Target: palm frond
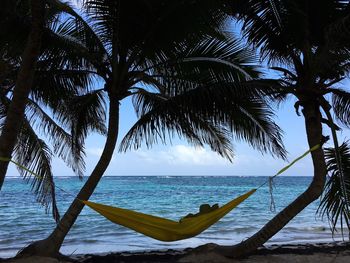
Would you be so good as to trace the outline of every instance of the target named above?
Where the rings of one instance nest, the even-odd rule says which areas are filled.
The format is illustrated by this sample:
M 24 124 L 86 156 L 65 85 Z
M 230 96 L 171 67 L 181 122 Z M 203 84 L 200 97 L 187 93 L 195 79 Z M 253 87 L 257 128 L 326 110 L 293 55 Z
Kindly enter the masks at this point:
M 342 235 L 344 235 L 344 227 L 347 227 L 350 231 L 350 203 L 345 202 L 347 199 L 345 195 L 350 196 L 350 148 L 349 143 L 347 140 L 339 147 L 338 152 L 341 158 L 341 167 L 338 167 L 337 162 L 336 153 L 334 148 L 329 148 L 325 149 L 325 155 L 329 177 L 324 191 L 321 197 L 320 203 L 317 212 L 321 217 L 327 216 L 330 224 L 333 235 L 336 232 L 338 227 L 340 227 Z M 343 172 L 345 189 L 346 193 L 342 192 L 342 185 L 340 173 L 340 168 Z
M 87 0 L 84 6 L 94 22 L 95 31 L 100 37 L 105 46 L 110 50 L 113 45 L 122 53 L 129 49 L 134 49 L 136 46 L 142 53 L 141 57 L 147 57 L 148 52 L 153 53 L 155 49 L 163 49 L 169 47 L 174 43 L 180 42 L 186 37 L 195 40 L 200 36 L 208 33 L 212 34 L 221 35 L 220 30 L 227 17 L 226 13 L 223 11 L 224 3 L 220 1 L 203 0 L 199 1 L 196 0 L 191 2 L 183 0 L 172 2 L 162 0 L 146 1 L 116 1 L 94 0 Z
M 23 123 L 14 148 L 14 160 L 25 167 L 32 171 L 40 177 L 37 177 L 25 170 L 18 168 L 19 173 L 32 185 L 32 189 L 37 198 L 37 201 L 45 207 L 47 213 L 51 209 L 53 218 L 58 222 L 59 218 L 59 214 L 56 202 L 55 190 L 55 186 L 51 169 L 51 160 L 53 154 L 47 144 L 41 139 L 37 135 L 27 118 L 24 118 Z M 2 128 L 4 119 L 5 119 L 10 101 L 8 97 L 1 97 L 0 110 L 0 131 Z
M 82 43 L 87 47 L 89 51 L 95 54 L 98 52 L 100 53 L 99 56 L 101 58 L 106 57 L 104 58 L 110 59 L 107 57 L 109 56 L 105 57 L 108 53 L 103 44 L 99 38 L 97 34 L 95 34 L 94 30 L 90 24 L 91 20 L 88 16 L 85 16 L 84 9 L 79 10 L 79 14 L 69 3 L 64 3 L 60 1 L 56 0 L 48 0 L 55 8 L 55 9 L 70 15 L 71 17 L 65 22 L 66 32 L 69 32 L 69 34 Z
M 34 176 L 30 173 L 20 168 L 18 170 L 21 175 L 31 183 L 33 191 L 37 197 L 37 201 L 46 207 L 47 212 L 51 209 L 53 218 L 58 222 L 60 218 L 56 202 L 55 187 L 53 176 L 51 169 L 51 159 L 53 155 L 46 143 L 37 136 L 35 132 L 26 119 L 24 119 L 22 128 L 19 135 L 17 143 L 14 149 L 14 157 L 15 161 L 31 170 L 41 177 Z
M 316 47 L 327 46 L 326 50 L 327 49 L 338 50 L 340 46 L 328 46 L 330 43 L 334 43 L 341 39 L 347 41 L 342 41 L 347 47 L 349 43 L 345 28 L 349 28 L 349 19 L 343 19 L 349 16 L 348 4 L 344 1 L 322 1 L 317 4 L 317 9 L 314 8 L 314 2 L 309 0 L 301 1 L 259 0 L 242 1 L 235 1 L 231 4 L 233 13 L 243 22 L 243 31 L 249 42 L 260 48 L 262 57 L 266 58 L 271 62 L 280 62 L 286 64 L 294 61 L 293 57 L 299 57 L 305 50 L 305 45 L 309 45 L 312 49 L 316 50 Z M 336 28 L 343 28 L 343 30 L 337 32 Z M 345 49 L 343 44 L 341 50 Z M 323 52 L 326 48 L 322 48 Z
M 90 55 L 89 51 L 85 45 L 76 38 L 74 30 L 74 23 L 67 21 L 44 31 L 44 36 L 45 42 L 42 47 L 43 53 L 40 59 L 46 61 L 46 63 L 50 62 L 51 68 L 62 69 L 92 69 L 92 65 L 90 61 L 97 58 Z
M 335 115 L 338 121 L 339 121 L 343 124 L 348 127 L 350 127 L 350 93 L 344 90 L 337 89 L 333 89 L 332 92 L 332 104 Z
M 36 73 L 34 80 L 33 87 L 30 94 L 31 98 L 37 102 L 54 108 L 58 107 L 62 100 L 87 92 L 92 84 L 94 79 L 94 75 L 88 70 L 76 70 L 64 69 L 62 70 L 58 69 L 56 70 L 48 68 L 49 69 L 38 70 L 34 73 Z
M 232 110 L 231 128 L 238 139 L 243 140 L 255 148 L 262 152 L 269 152 L 273 155 L 285 159 L 287 153 L 284 147 L 282 137 L 282 131 L 276 123 L 272 119 L 274 115 L 270 107 L 263 101 L 257 98 L 248 98 L 240 100 L 242 101 L 235 107 Z
M 234 13 L 237 18 L 243 21 L 243 32 L 249 42 L 254 44 L 257 47 L 261 47 L 261 54 L 264 59 L 275 60 L 281 61 L 282 58 L 289 57 L 286 43 L 287 39 L 280 38 L 285 26 L 286 17 L 283 16 L 285 8 L 285 1 L 265 0 L 262 1 L 252 0 L 246 1 L 236 1 L 231 3 L 233 15 Z
M 211 149 L 227 159 L 231 160 L 233 156 L 232 147 L 230 140 L 230 132 L 224 127 L 216 126 L 211 121 L 204 118 L 197 112 L 187 110 L 171 100 L 165 100 L 157 94 L 149 94 L 144 93 L 143 95 L 148 97 L 152 96 L 157 102 L 157 106 L 142 115 L 125 136 L 120 144 L 120 151 L 125 151 L 131 148 L 138 149 L 144 142 L 148 148 L 159 141 L 164 144 L 172 139 L 176 135 L 187 140 L 191 145 L 200 146 L 209 145 Z M 142 96 L 140 92 L 139 98 Z
M 69 144 L 73 147 L 71 148 L 73 160 L 77 156 L 79 157 L 83 149 L 85 139 L 90 132 L 98 132 L 104 135 L 106 134 L 106 129 L 105 125 L 106 119 L 106 107 L 104 95 L 102 90 L 97 90 L 82 95 L 78 95 L 71 98 L 67 98 L 62 105 L 54 110 L 53 115 L 60 123 L 70 131 L 72 142 Z M 76 161 L 81 163 L 82 159 Z
M 146 84 L 153 85 L 155 93 L 149 92 L 142 88 L 136 88 L 136 95 L 133 100 L 136 111 L 140 119 L 139 124 L 144 123 L 141 119 L 146 118 L 150 123 L 161 125 L 162 115 L 155 122 L 156 117 L 151 117 L 150 113 L 158 115 L 158 106 L 164 113 L 166 106 L 171 107 L 174 111 L 178 110 L 180 114 L 188 114 L 196 112 L 198 119 L 203 119 L 218 128 L 233 131 L 237 138 L 246 141 L 256 148 L 264 152 L 268 151 L 284 159 L 286 155 L 281 138 L 281 131 L 272 120 L 272 112 L 265 102 L 264 96 L 274 98 L 276 92 L 281 90 L 281 86 L 266 80 L 257 85 L 257 81 L 243 81 L 249 78 L 239 70 L 221 61 L 214 60 L 216 55 L 220 59 L 234 58 L 238 52 L 245 52 L 234 43 L 226 47 L 222 42 L 210 41 L 202 50 L 193 49 L 190 57 L 194 57 L 193 61 L 178 61 L 167 64 L 168 57 L 165 53 L 157 60 L 165 62 L 155 65 L 148 63 L 148 67 L 155 75 L 149 75 L 145 73 L 136 73 L 137 77 Z M 141 136 L 137 139 L 130 139 L 136 134 L 135 130 L 142 129 L 134 125 L 134 130 L 127 135 L 128 139 L 123 140 L 122 144 L 128 145 L 127 140 L 136 142 L 138 148 L 141 142 Z M 248 57 L 244 55 L 240 61 L 239 54 L 236 58 L 240 62 L 236 64 L 241 66 L 243 61 L 249 62 L 251 58 L 251 52 Z M 247 67 L 253 72 L 254 67 L 247 63 Z M 150 140 L 144 137 L 148 146 Z M 131 146 L 122 146 L 123 150 Z M 158 135 L 163 137 L 162 142 L 164 142 L 164 135 Z M 196 60 L 196 55 L 201 59 Z M 148 138 L 153 138 L 157 133 Z
M 255 66 L 256 58 L 253 51 L 243 46 L 234 38 L 228 38 L 223 40 L 210 37 L 206 37 L 194 45 L 189 41 L 184 41 L 180 44 L 170 51 L 163 51 L 155 52 L 153 57 L 147 57 L 144 63 L 139 65 L 139 71 L 148 72 L 149 75 L 162 75 L 166 76 L 171 75 L 175 70 L 178 76 L 194 74 L 215 74 L 219 76 L 221 81 L 224 79 L 232 81 L 239 81 L 254 78 L 259 76 L 259 72 Z
M 181 115 L 194 122 L 206 122 L 217 128 L 215 131 L 223 130 L 225 134 L 229 131 L 234 132 L 236 138 L 246 141 L 254 147 L 264 152 L 268 151 L 280 157 L 285 158 L 285 152 L 281 138 L 281 131 L 270 117 L 273 115 L 268 106 L 261 100 L 255 97 L 250 93 L 247 97 L 248 92 L 241 96 L 234 89 L 232 84 L 220 85 L 216 82 L 215 85 L 202 87 L 184 92 L 171 97 L 167 94 L 151 93 L 142 89 L 134 96 L 133 100 L 136 111 L 140 119 L 131 130 L 123 141 L 121 147 L 123 151 L 131 147 L 131 142 L 134 142 L 137 149 L 141 145 L 142 139 L 146 139 L 146 145 L 152 145 L 155 141 L 154 137 L 159 136 L 164 144 L 166 137 L 164 134 L 165 129 L 159 129 L 155 126 L 169 125 L 171 130 L 171 120 L 176 121 L 180 121 L 174 116 L 177 114 Z M 141 131 L 146 132 L 143 126 L 150 125 L 155 132 L 142 138 Z M 179 136 L 187 136 L 191 134 L 177 132 Z M 182 127 L 176 127 L 180 131 Z
M 183 43 L 171 52 L 157 52 L 154 57 L 145 59 L 145 64 L 139 64 L 139 70 L 133 72 L 129 72 L 129 77 L 136 83 L 140 81 L 147 85 L 151 85 L 162 94 L 168 96 L 175 96 L 194 89 L 204 86 L 227 83 L 235 83 L 232 87 L 237 93 L 253 93 L 253 84 L 247 89 L 248 85 L 241 89 L 234 89 L 239 85 L 233 86 L 240 82 L 245 82 L 250 79 L 259 75 L 259 72 L 253 63 L 255 59 L 254 53 L 250 50 L 243 47 L 234 39 L 222 40 L 208 38 L 191 47 L 188 43 Z M 257 95 L 259 88 L 255 88 Z M 267 89 L 265 93 L 261 90 L 264 94 L 268 94 Z
M 327 38 L 334 46 L 344 50 L 344 47 L 349 48 L 349 42 L 350 20 L 350 15 L 348 6 L 342 6 L 338 9 L 340 10 L 344 10 L 342 12 L 342 16 L 335 20 L 327 27 L 327 31 L 326 32 Z
M 73 145 L 75 142 L 72 137 L 68 132 L 64 130 L 62 126 L 58 123 L 41 108 L 38 104 L 31 100 L 30 99 L 27 105 L 26 114 L 31 126 L 36 128 L 36 130 L 41 132 L 50 142 L 52 144 L 54 153 L 64 160 L 67 165 L 80 177 L 82 177 L 85 170 L 85 163 L 83 158 L 85 154 L 84 152 L 84 148 L 82 144 L 77 145 Z
M 68 65 L 73 65 L 72 69 L 76 69 L 83 66 L 86 69 L 96 69 L 101 73 L 105 74 L 109 71 L 102 72 L 106 69 L 106 65 L 110 64 L 110 59 L 109 54 L 101 42 L 98 35 L 94 34 L 94 28 L 88 23 L 91 19 L 87 18 L 87 21 L 75 14 L 75 16 L 69 18 L 62 23 L 57 24 L 56 26 L 52 26 L 51 30 L 47 33 L 48 45 L 49 45 L 47 51 L 54 55 L 60 54 L 62 55 L 54 58 L 62 64 L 64 62 Z M 61 57 L 62 62 L 59 61 Z

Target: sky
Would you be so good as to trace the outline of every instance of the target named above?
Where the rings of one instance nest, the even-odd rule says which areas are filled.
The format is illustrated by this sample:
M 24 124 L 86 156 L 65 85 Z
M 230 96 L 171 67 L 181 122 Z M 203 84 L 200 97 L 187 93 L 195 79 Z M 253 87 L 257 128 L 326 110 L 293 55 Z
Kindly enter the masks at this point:
M 208 175 L 212 176 L 219 175 L 254 176 L 269 176 L 274 174 L 280 169 L 287 164 L 283 160 L 274 158 L 268 154 L 263 154 L 258 151 L 253 149 L 245 142 L 233 141 L 235 149 L 235 156 L 232 163 L 224 159 L 220 156 L 207 148 L 197 148 L 190 146 L 184 141 L 174 138 L 171 144 L 165 145 L 156 145 L 150 149 L 143 147 L 137 150 L 132 150 L 125 153 L 120 153 L 116 150 L 105 175 Z M 308 149 L 305 132 L 304 121 L 303 117 L 296 115 L 293 105 L 295 101 L 291 99 L 277 110 L 275 120 L 284 132 L 284 141 L 288 154 L 289 162 L 303 153 Z M 97 162 L 104 146 L 105 137 L 97 134 L 91 134 L 86 141 L 86 175 L 89 175 Z M 121 138 L 136 120 L 130 101 L 124 101 L 121 106 L 120 134 L 119 138 Z M 312 176 L 313 171 L 310 156 L 307 156 L 284 173 L 284 176 Z M 63 162 L 58 159 L 54 159 L 52 167 L 55 176 L 73 176 L 74 174 Z M 19 176 L 15 167 L 11 165 L 8 172 L 8 176 Z M 344 128 L 340 134 L 342 138 L 350 138 L 350 132 Z M 329 131 L 325 130 L 324 135 L 330 135 Z
M 209 175 L 213 176 L 217 175 L 258 176 L 269 176 L 273 175 L 287 163 L 268 154 L 263 154 L 251 148 L 246 142 L 234 141 L 235 155 L 232 164 L 207 148 L 195 148 L 189 145 L 184 141 L 174 138 L 171 144 L 165 145 L 156 145 L 150 149 L 142 147 L 136 151 L 132 150 L 125 153 L 120 153 L 116 150 L 105 175 Z M 296 101 L 292 99 L 281 105 L 277 111 L 275 121 L 281 127 L 284 132 L 284 141 L 288 154 L 289 162 L 303 153 L 308 149 L 305 131 L 303 116 L 297 116 L 293 106 Z M 91 134 L 88 138 L 85 145 L 86 151 L 86 170 L 85 175 L 89 175 L 97 162 L 104 146 L 105 138 L 97 134 Z M 120 134 L 119 138 L 120 140 L 123 136 L 132 125 L 136 119 L 130 100 L 126 99 L 121 105 Z M 284 176 L 313 176 L 313 171 L 310 156 L 307 156 L 284 173 Z M 73 176 L 74 174 L 63 162 L 58 159 L 54 159 L 52 165 L 53 172 L 55 176 Z M 10 165 L 8 176 L 18 176 L 19 174 L 14 166 Z M 350 138 L 350 134 L 349 130 L 344 129 L 339 133 L 342 139 Z M 329 131 L 325 130 L 323 135 L 330 135 Z
M 207 148 L 197 148 L 190 146 L 184 141 L 175 138 L 170 145 L 157 145 L 149 149 L 142 147 L 136 151 L 132 150 L 125 153 L 121 153 L 115 152 L 111 163 L 105 174 L 108 175 L 236 175 L 240 176 L 245 175 L 262 175 L 267 176 L 272 175 L 288 163 L 280 159 L 277 159 L 268 154 L 263 154 L 258 151 L 253 149 L 245 142 L 234 141 L 235 151 L 235 156 L 232 163 L 224 159 L 220 156 Z M 291 100 L 284 105 L 277 111 L 275 120 L 280 126 L 284 132 L 284 141 L 288 154 L 289 162 L 309 149 L 308 148 L 305 132 L 304 119 L 296 115 L 293 105 L 295 101 Z M 86 154 L 87 172 L 92 170 L 102 151 L 104 144 L 104 137 L 96 135 L 91 135 L 88 139 L 86 145 Z M 308 156 L 294 165 L 293 167 L 284 174 L 287 176 L 311 176 L 313 171 L 310 156 Z M 121 138 L 131 126 L 136 119 L 133 113 L 132 107 L 128 101 L 122 105 L 121 124 Z M 60 175 L 71 175 L 72 173 L 59 162 L 55 162 L 54 167 L 55 174 Z M 341 133 L 342 138 L 349 138 L 350 133 L 345 128 Z M 330 135 L 330 132 L 325 130 L 324 135 Z

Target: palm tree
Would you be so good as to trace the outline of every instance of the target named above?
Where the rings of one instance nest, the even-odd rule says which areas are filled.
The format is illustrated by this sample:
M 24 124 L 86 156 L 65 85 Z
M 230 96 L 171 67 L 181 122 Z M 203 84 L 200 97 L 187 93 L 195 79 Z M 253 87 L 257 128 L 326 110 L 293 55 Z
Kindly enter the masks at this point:
M 323 144 L 326 139 L 323 135 L 323 125 L 330 126 L 335 146 L 337 146 L 336 132 L 338 128 L 334 123 L 331 112 L 332 107 L 337 121 L 349 128 L 349 117 L 350 93 L 340 88 L 340 83 L 346 76 L 350 69 L 349 36 L 348 32 L 350 24 L 350 6 L 349 1 L 328 0 L 324 1 L 294 0 L 248 0 L 232 2 L 229 12 L 241 21 L 243 33 L 249 44 L 259 49 L 262 60 L 266 61 L 270 68 L 282 73 L 274 94 L 277 101 L 281 102 L 290 97 L 296 98 L 295 108 L 298 115 L 301 107 L 304 118 L 308 143 L 310 148 L 318 144 Z M 307 190 L 298 197 L 272 219 L 264 227 L 251 237 L 235 246 L 216 248 L 221 252 L 230 256 L 239 256 L 251 252 L 264 243 L 280 230 L 301 211 L 312 202 L 320 197 L 325 185 L 327 168 L 323 149 L 319 149 L 311 153 L 314 170 L 313 179 Z M 332 101 L 327 100 L 331 95 Z
M 51 158 L 56 155 L 63 159 L 73 170 L 77 175 L 82 176 L 85 167 L 83 158 L 84 154 L 84 140 L 88 132 L 95 131 L 105 134 L 104 113 L 101 109 L 104 105 L 103 99 L 89 91 L 92 73 L 77 52 L 81 49 L 78 44 L 72 40 L 73 36 L 67 32 L 65 24 L 60 22 L 61 13 L 65 10 L 70 10 L 69 6 L 54 1 L 52 5 L 47 6 L 46 25 L 42 37 L 45 41 L 41 46 L 34 71 L 31 89 L 26 100 L 24 114 L 13 150 L 12 160 L 34 171 L 39 177 L 32 176 L 27 170 L 19 169 L 20 173 L 27 182 L 31 182 L 32 189 L 37 196 L 37 200 L 46 207 L 47 211 L 51 208 L 54 220 L 60 220 L 55 198 L 55 188 L 51 166 Z M 3 65 L 0 76 L 0 130 L 3 131 L 6 123 L 6 118 L 14 98 L 14 93 L 17 85 L 16 78 L 20 73 L 21 63 L 21 55 L 23 48 L 21 39 L 28 35 L 28 8 L 29 1 L 18 2 L 10 1 L 5 3 L 8 14 L 3 17 L 1 34 L 1 65 Z M 84 125 L 85 130 L 77 130 L 76 125 Z M 40 138 L 43 133 L 48 141 Z M 12 30 L 11 25 L 17 25 Z
M 159 141 L 163 143 L 175 135 L 187 139 L 189 143 L 202 146 L 206 144 L 226 158 L 232 159 L 231 134 L 234 133 L 236 137 L 247 141 L 255 148 L 283 157 L 285 153 L 282 147 L 280 129 L 271 121 L 272 113 L 262 96 L 266 93 L 264 89 L 254 89 L 246 81 L 258 76 L 252 65 L 252 52 L 239 46 L 237 41 L 220 32 L 226 17 L 218 7 L 221 3 L 210 1 L 143 1 L 118 1 L 92 0 L 86 1 L 87 21 L 77 17 L 73 20 L 71 29 L 76 37 L 76 41 L 85 45 L 85 57 L 96 69 L 97 74 L 104 80 L 104 88 L 96 90 L 96 94 L 104 94 L 108 100 L 108 114 L 107 137 L 101 157 L 85 184 L 55 229 L 47 239 L 35 242 L 22 251 L 22 255 L 34 254 L 57 256 L 64 239 L 84 206 L 79 200 L 88 200 L 109 164 L 117 143 L 119 127 L 119 105 L 125 98 L 132 96 L 135 108 L 139 118 L 121 142 L 120 151 L 133 147 L 137 149 L 143 142 L 149 147 Z
M 342 235 L 344 236 L 344 227 L 350 228 L 350 218 L 349 207 L 350 205 L 348 197 L 350 194 L 350 149 L 349 142 L 347 141 L 337 148 L 326 148 L 325 153 L 327 168 L 330 176 L 328 180 L 317 211 L 322 217 L 327 216 L 330 223 L 331 229 L 333 234 L 337 231 L 337 227 L 340 226 Z M 342 172 L 339 168 L 339 155 L 340 157 Z M 345 183 L 345 193 L 342 184 Z
M 15 146 L 18 134 L 21 127 L 21 121 L 17 121 L 23 119 L 25 109 L 26 101 L 32 85 L 36 63 L 40 52 L 41 40 L 45 18 L 45 2 L 42 0 L 30 0 L 31 22 L 31 29 L 21 60 L 21 67 L 18 73 L 15 88 L 13 92 L 13 98 L 9 106 L 6 120 L 3 126 L 0 138 L 0 156 L 7 158 L 11 158 L 12 152 Z M 0 191 L 8 168 L 8 162 L 0 161 Z

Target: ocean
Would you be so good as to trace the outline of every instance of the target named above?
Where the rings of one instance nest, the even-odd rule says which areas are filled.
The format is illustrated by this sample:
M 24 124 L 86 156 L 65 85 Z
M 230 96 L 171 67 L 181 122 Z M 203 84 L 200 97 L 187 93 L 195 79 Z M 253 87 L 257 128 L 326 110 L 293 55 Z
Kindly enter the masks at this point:
M 181 241 L 173 242 L 161 242 L 144 236 L 126 228 L 112 223 L 86 206 L 65 240 L 61 252 L 68 254 L 101 253 L 115 251 L 130 251 L 176 249 L 198 246 L 207 243 L 215 243 L 228 245 L 242 241 L 257 231 L 279 211 L 287 205 L 306 189 L 312 177 L 286 177 L 280 176 L 275 179 L 275 188 L 273 192 L 276 208 L 276 212 L 270 211 L 270 194 L 267 184 L 217 223 L 196 237 Z M 266 181 L 268 177 L 208 176 L 104 176 L 90 200 L 129 209 L 177 220 L 189 213 L 196 213 L 200 204 L 207 203 L 221 205 L 253 188 L 257 187 Z M 54 227 L 55 223 L 50 214 L 45 214 L 45 209 L 36 202 L 28 184 L 20 178 L 7 178 L 0 194 L 0 258 L 14 256 L 17 251 L 33 241 L 47 237 Z M 316 201 L 296 217 L 281 231 L 271 239 L 268 243 L 293 243 L 326 242 L 334 240 L 341 240 L 340 234 L 332 238 L 327 219 L 321 220 L 316 214 L 319 201 Z M 57 177 L 56 182 L 57 186 L 72 194 L 76 194 L 86 180 L 81 181 L 76 177 Z M 62 215 L 72 201 L 73 197 L 57 189 L 57 202 Z

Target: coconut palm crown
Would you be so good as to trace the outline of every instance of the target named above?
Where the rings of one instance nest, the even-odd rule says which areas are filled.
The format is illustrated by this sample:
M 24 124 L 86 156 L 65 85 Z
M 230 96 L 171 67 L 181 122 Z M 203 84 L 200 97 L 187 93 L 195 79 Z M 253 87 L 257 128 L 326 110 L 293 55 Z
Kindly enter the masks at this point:
M 346 77 L 349 72 L 350 55 L 349 50 L 350 9 L 349 1 L 340 1 L 328 0 L 322 1 L 300 0 L 248 0 L 246 1 L 233 1 L 228 9 L 229 13 L 241 22 L 243 34 L 249 44 L 260 51 L 261 60 L 267 63 L 270 68 L 280 73 L 280 77 L 271 94 L 278 103 L 282 102 L 291 97 L 296 98 L 295 110 L 298 115 L 303 114 L 308 142 L 310 148 L 318 144 L 322 144 L 326 141 L 327 137 L 323 135 L 323 126 L 329 128 L 336 148 L 339 148 L 336 133 L 340 128 L 334 123 L 336 122 L 346 128 L 350 128 L 350 93 L 341 83 Z M 327 169 L 323 148 L 311 153 L 314 170 L 313 180 L 308 189 L 288 206 L 279 213 L 259 231 L 255 235 L 236 246 L 223 249 L 228 254 L 238 256 L 249 252 L 260 246 L 275 234 L 297 214 L 320 196 L 323 191 L 326 179 Z M 340 155 L 338 161 L 339 176 L 343 176 Z M 343 215 L 349 212 L 347 203 L 342 211 Z M 343 195 L 346 195 L 345 183 L 341 183 Z M 346 199 L 338 200 L 342 204 L 346 203 Z
M 30 182 L 39 202 L 46 207 L 47 211 L 51 208 L 54 219 L 59 221 L 59 214 L 56 203 L 54 177 L 51 168 L 52 157 L 58 156 L 63 159 L 67 165 L 71 167 L 76 174 L 81 177 L 85 169 L 84 156 L 84 140 L 90 130 L 104 134 L 106 130 L 104 122 L 105 115 L 103 98 L 91 92 L 89 88 L 94 76 L 85 61 L 75 51 L 80 49 L 78 44 L 71 39 L 75 36 L 70 35 L 61 19 L 65 10 L 71 10 L 70 6 L 52 0 L 46 9 L 45 28 L 42 38 L 43 42 L 34 73 L 33 84 L 26 103 L 25 113 L 12 155 L 12 160 L 26 167 L 39 176 L 35 176 L 26 170 L 19 168 L 19 172 L 27 182 Z M 1 56 L 0 85 L 0 130 L 2 131 L 9 107 L 13 99 L 13 94 L 16 84 L 16 80 L 21 64 L 21 56 L 30 30 L 29 1 L 4 1 L 5 8 L 1 10 L 7 13 L 2 17 L 0 38 L 1 44 L 0 52 Z

